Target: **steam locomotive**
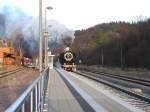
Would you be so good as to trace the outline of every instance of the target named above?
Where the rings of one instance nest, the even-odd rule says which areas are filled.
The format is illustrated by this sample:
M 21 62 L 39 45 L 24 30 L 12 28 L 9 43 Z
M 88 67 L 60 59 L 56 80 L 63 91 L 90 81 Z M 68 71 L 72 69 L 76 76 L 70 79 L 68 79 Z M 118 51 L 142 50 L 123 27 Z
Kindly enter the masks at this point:
M 59 61 L 63 69 L 67 71 L 76 71 L 75 58 L 75 53 L 74 53 L 71 51 L 66 51 L 62 53 L 61 53 L 59 57 Z

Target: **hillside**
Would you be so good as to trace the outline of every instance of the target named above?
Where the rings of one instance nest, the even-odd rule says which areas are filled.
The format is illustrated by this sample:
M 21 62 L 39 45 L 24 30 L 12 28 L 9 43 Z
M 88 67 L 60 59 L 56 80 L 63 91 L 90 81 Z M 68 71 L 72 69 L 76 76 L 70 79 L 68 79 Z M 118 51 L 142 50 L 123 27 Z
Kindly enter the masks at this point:
M 77 54 L 77 58 L 82 60 L 82 64 L 91 65 L 99 65 L 112 66 L 133 67 L 135 67 L 150 68 L 150 19 L 148 19 L 144 21 L 140 21 L 136 23 L 115 22 L 107 23 L 100 24 L 90 28 L 86 29 L 87 30 L 76 31 L 75 34 L 76 37 L 73 46 L 73 51 Z

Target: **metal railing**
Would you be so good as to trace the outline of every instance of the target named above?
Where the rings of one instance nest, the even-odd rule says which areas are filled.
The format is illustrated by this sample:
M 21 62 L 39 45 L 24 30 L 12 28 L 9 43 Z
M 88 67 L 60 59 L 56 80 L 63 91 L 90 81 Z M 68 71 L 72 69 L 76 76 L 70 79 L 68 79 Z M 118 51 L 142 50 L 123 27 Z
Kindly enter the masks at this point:
M 45 94 L 45 92 L 47 88 L 49 76 L 49 68 L 46 68 L 40 75 L 32 84 L 33 85 L 30 85 L 24 93 L 4 112 L 42 112 L 44 100 Z

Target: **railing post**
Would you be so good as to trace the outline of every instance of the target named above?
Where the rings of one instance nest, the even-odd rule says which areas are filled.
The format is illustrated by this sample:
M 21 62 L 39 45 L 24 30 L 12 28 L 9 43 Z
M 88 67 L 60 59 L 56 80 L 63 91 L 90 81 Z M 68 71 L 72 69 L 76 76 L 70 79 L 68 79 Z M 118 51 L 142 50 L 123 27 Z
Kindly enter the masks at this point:
M 39 111 L 41 111 L 41 91 L 42 93 L 41 88 L 41 79 L 38 84 L 39 85 L 38 94 L 39 95 L 38 98 L 39 103 L 38 108 Z M 42 77 L 41 78 L 42 80 Z
M 38 95 L 37 87 L 38 89 L 38 84 L 36 84 L 35 89 L 35 111 L 37 112 L 38 108 L 38 96 L 37 93 Z
M 41 97 L 40 95 L 41 99 L 41 103 L 43 104 L 43 76 L 42 76 L 40 81 L 41 91 Z M 43 105 L 41 105 L 41 111 L 43 109 Z
M 30 101 L 30 112 L 33 112 L 33 91 L 31 92 Z
M 21 112 L 25 112 L 25 104 L 23 104 L 21 110 Z

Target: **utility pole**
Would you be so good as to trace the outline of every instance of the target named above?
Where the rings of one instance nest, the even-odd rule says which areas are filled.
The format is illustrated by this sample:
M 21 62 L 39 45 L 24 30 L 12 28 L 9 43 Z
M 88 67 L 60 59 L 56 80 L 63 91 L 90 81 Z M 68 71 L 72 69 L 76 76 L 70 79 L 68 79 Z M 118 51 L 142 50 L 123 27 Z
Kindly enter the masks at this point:
M 39 42 L 39 72 L 42 72 L 42 64 L 43 66 L 42 61 L 42 0 L 39 0 L 39 39 L 40 37 Z
M 45 69 L 47 67 L 48 57 L 48 34 L 47 27 L 47 23 L 46 14 L 47 16 L 46 10 L 52 10 L 53 8 L 49 6 L 45 8 L 45 30 L 44 34 L 45 40 Z
M 104 56 L 103 49 L 103 45 L 101 48 L 101 63 L 103 67 L 104 61 Z
M 121 52 L 120 50 L 121 55 L 120 53 L 121 57 L 120 58 L 121 60 L 120 59 L 121 63 L 121 67 L 123 70 L 123 53 L 122 42 L 121 43 L 120 48 Z

